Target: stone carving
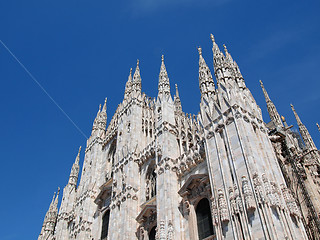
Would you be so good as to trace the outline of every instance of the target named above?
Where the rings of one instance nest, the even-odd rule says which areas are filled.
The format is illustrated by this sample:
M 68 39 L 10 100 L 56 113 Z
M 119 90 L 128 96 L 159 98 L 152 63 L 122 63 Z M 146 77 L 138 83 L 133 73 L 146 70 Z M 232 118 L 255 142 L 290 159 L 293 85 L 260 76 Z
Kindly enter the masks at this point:
M 265 124 L 262 119 L 261 110 L 247 87 L 237 64 L 225 47 L 225 54 L 221 52 L 212 35 L 213 64 L 216 84 L 202 54 L 203 49 L 199 48 L 199 86 L 201 94 L 200 111 L 196 116 L 183 112 L 178 90 L 173 100 L 170 94 L 169 78 L 162 57 L 157 98 L 152 99 L 141 91 L 141 79 L 139 61 L 133 76 L 131 70 L 126 84 L 124 98 L 117 108 L 107 128 L 106 103 L 100 108 L 94 121 L 92 132 L 87 142 L 80 182 L 77 181 L 80 171 L 78 159 L 71 170 L 69 181 L 63 192 L 63 196 L 59 212 L 54 200 L 45 217 L 39 240 L 50 239 L 79 239 L 84 240 L 101 239 L 101 228 L 108 231 L 108 239 L 147 239 L 151 230 L 157 223 L 156 239 L 167 240 L 190 238 L 197 238 L 196 226 L 190 224 L 197 214 L 197 203 L 204 198 L 210 199 L 212 217 L 216 239 L 246 239 L 250 235 L 251 239 L 277 239 L 284 233 L 294 239 L 302 239 L 306 234 L 304 227 L 308 228 L 308 235 L 317 232 L 320 192 L 320 156 L 309 133 L 294 111 L 305 147 L 301 140 L 279 116 L 270 99 L 267 99 L 268 110 L 271 115 L 271 123 Z M 308 219 L 300 219 L 300 213 L 295 198 L 304 200 L 298 203 L 308 213 Z M 107 212 L 110 216 L 109 228 L 102 224 Z M 320 239 L 320 226 L 319 234 L 312 239 Z M 292 188 L 297 196 L 292 195 Z
M 265 195 L 264 193 L 262 184 L 258 174 L 256 173 L 254 174 L 253 175 L 253 180 L 256 196 L 259 204 L 261 204 L 265 202 Z
M 219 221 L 218 216 L 219 218 L 218 209 L 218 208 L 214 199 L 212 197 L 211 200 L 211 212 L 213 219 L 213 223 L 216 227 L 218 225 Z
M 242 176 L 242 190 L 244 197 L 246 208 L 248 210 L 254 210 L 256 209 L 254 197 L 250 186 L 249 185 L 248 181 L 246 177 L 247 176 Z
M 218 197 L 219 211 L 221 222 L 229 223 L 228 222 L 230 221 L 229 214 L 227 207 L 227 205 L 224 194 L 221 188 L 220 190 L 219 188 L 218 193 Z
M 165 221 L 164 220 L 160 220 L 159 231 L 159 240 L 166 240 L 165 224 Z
M 173 225 L 171 220 L 169 220 L 168 227 L 167 240 L 174 240 L 174 230 Z
M 301 217 L 301 215 L 295 200 L 292 195 L 289 189 L 283 184 L 282 183 L 281 187 L 284 198 L 290 213 L 293 216 L 295 216 L 299 218 Z

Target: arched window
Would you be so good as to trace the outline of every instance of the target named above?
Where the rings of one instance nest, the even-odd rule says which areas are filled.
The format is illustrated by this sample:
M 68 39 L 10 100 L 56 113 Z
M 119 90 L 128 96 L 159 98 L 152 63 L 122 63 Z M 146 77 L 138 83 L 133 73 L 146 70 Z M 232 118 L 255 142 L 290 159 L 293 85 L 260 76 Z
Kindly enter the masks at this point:
M 108 210 L 104 215 L 102 219 L 102 225 L 101 236 L 101 240 L 106 240 L 108 235 L 108 229 L 110 214 L 110 210 Z
M 212 220 L 210 207 L 209 202 L 207 198 L 202 198 L 204 199 L 200 200 L 196 208 L 197 223 L 199 240 L 205 239 L 207 237 L 214 235 Z
M 156 232 L 156 226 L 154 226 L 151 230 L 149 234 L 149 240 L 155 240 Z
M 146 199 L 147 201 L 154 197 L 156 194 L 156 177 L 155 168 L 155 164 L 156 163 L 152 162 L 149 167 L 146 176 Z

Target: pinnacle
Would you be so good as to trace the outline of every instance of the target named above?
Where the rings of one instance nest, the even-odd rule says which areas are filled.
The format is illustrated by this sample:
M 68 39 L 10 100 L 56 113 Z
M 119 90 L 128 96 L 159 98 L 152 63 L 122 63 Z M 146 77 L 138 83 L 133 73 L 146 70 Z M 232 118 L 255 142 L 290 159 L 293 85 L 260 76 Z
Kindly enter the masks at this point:
M 106 96 L 103 107 L 102 112 L 106 112 L 106 111 L 107 105 L 106 107 L 107 102 L 107 98 Z
M 224 50 L 227 54 L 228 52 L 227 48 L 225 44 L 223 44 Z
M 160 76 L 164 76 L 167 77 L 167 73 L 164 61 L 164 55 L 162 55 L 161 58 L 161 63 Z
M 141 79 L 140 75 L 139 62 L 139 58 L 137 61 L 137 64 L 133 78 L 133 81 L 139 81 L 140 83 Z
M 198 52 L 201 57 L 202 55 L 202 49 L 199 45 L 198 50 Z
M 128 77 L 128 81 L 132 81 L 132 68 L 130 68 L 130 72 Z
M 165 71 L 166 73 L 166 69 L 164 61 L 164 55 L 162 55 L 161 58 L 161 70 Z
M 170 86 L 168 74 L 165 66 L 164 59 L 164 55 L 162 55 L 161 58 L 161 65 L 160 69 L 159 78 L 158 88 L 159 94 L 165 93 L 169 93 L 170 95 Z
M 175 85 L 176 93 L 176 97 L 179 97 L 178 87 L 176 83 Z
M 80 145 L 78 152 L 75 163 L 78 164 L 79 164 L 80 155 L 81 149 L 82 148 Z
M 215 42 L 215 39 L 213 34 L 210 34 L 210 39 L 211 37 L 212 42 Z
M 263 84 L 262 80 L 259 80 L 260 84 L 264 94 L 266 102 L 269 103 L 267 102 L 271 101 L 267 92 Z
M 302 125 L 302 123 L 293 105 L 291 103 L 290 105 L 295 116 L 296 120 L 298 124 L 298 125 Z
M 58 187 L 58 191 L 55 199 L 54 206 L 56 208 L 57 208 L 59 195 L 60 191 L 60 187 Z

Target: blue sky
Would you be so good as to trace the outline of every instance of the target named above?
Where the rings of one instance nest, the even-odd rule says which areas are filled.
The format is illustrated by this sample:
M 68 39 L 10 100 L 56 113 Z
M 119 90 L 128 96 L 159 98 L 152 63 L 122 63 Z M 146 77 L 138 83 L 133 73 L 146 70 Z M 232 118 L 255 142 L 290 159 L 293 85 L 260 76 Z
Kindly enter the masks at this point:
M 100 103 L 108 96 L 108 117 L 109 121 L 123 97 L 125 83 L 131 67 L 135 68 L 137 57 L 140 61 L 143 91 L 153 97 L 157 95 L 157 85 L 162 53 L 164 54 L 173 94 L 174 84 L 178 84 L 183 110 L 190 113 L 197 113 L 199 109 L 200 95 L 198 87 L 198 58 L 197 45 L 202 47 L 204 56 L 212 70 L 212 58 L 210 33 L 214 34 L 220 48 L 224 42 L 240 67 L 248 86 L 262 109 L 265 122 L 269 121 L 262 92 L 258 83 L 261 78 L 279 112 L 286 117 L 288 123 L 296 125 L 290 106 L 292 102 L 316 142 L 320 148 L 320 133 L 314 124 L 320 121 L 319 103 L 320 75 L 320 1 L 246 1 L 224 0 L 138 0 L 134 1 L 122 0 L 116 1 L 88 0 L 27 0 L 0 1 L 0 38 L 20 60 L 86 135 L 90 135 L 93 121 Z M 66 185 L 71 167 L 80 145 L 84 148 L 87 141 L 0 44 L 0 109 L 1 157 L 0 180 L 2 193 L 0 200 L 0 240 L 21 239 L 36 239 L 40 231 L 43 219 L 52 197 L 58 186 L 62 188 Z

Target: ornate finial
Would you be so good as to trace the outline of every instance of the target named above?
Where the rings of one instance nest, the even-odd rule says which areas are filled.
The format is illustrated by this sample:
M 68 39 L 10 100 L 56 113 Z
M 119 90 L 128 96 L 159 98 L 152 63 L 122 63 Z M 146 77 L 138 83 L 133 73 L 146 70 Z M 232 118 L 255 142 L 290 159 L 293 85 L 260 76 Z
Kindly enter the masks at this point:
M 320 131 L 320 127 L 318 123 L 316 123 L 317 126 L 319 131 Z
M 60 187 L 58 187 L 57 196 L 58 198 L 60 191 Z
M 137 68 L 139 65 L 139 59 L 137 59 Z
M 161 58 L 162 62 L 164 62 L 164 55 L 162 55 Z
M 101 104 L 99 104 L 99 113 L 101 110 Z
M 198 50 L 199 55 L 202 55 L 202 49 L 199 45 Z
M 210 34 L 210 39 L 211 37 L 212 42 L 215 42 L 214 35 L 212 34 Z
M 130 68 L 130 74 L 129 74 L 131 77 L 132 73 L 132 68 Z

